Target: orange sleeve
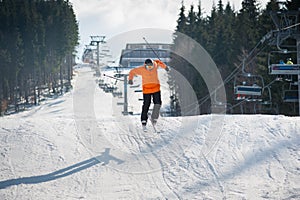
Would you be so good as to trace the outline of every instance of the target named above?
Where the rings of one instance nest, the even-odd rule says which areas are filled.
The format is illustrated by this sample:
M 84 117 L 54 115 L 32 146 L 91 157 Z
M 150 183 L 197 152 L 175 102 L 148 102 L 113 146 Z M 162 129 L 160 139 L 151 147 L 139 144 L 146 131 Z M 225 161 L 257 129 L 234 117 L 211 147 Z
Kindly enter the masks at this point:
M 165 63 L 160 60 L 154 60 L 154 63 L 155 61 L 157 65 L 164 69 L 168 68 L 167 67 Z
M 141 71 L 139 66 L 138 68 L 133 68 L 135 69 L 130 70 L 129 74 L 129 78 L 127 79 L 132 80 L 134 79 L 132 78 L 136 75 L 141 75 Z

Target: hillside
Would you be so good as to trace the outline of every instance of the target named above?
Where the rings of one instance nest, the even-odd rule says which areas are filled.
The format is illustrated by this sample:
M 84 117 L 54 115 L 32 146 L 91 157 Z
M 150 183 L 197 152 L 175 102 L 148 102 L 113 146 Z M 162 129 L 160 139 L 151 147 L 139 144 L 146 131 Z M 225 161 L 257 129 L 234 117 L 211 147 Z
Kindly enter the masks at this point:
M 300 118 L 277 115 L 208 115 L 184 117 L 161 117 L 157 127 L 162 131 L 158 134 L 151 131 L 145 133 L 141 131 L 139 115 L 121 116 L 122 107 L 116 104 L 121 100 L 99 88 L 90 67 L 78 68 L 73 90 L 61 97 L 47 101 L 41 105 L 21 113 L 0 118 L 0 199 L 155 199 L 300 199 Z M 137 106 L 141 106 L 141 102 L 137 101 Z

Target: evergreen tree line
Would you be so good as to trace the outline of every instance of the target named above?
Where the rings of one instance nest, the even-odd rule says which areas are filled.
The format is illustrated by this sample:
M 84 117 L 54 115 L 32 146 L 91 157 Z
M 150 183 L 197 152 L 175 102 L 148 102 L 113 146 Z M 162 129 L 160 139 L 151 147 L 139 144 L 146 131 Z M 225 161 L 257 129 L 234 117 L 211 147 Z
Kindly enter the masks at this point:
M 64 89 L 69 89 L 71 86 L 73 53 L 78 42 L 78 26 L 72 6 L 67 0 L 1 0 L 0 3 L 0 106 L 0 114 L 6 110 L 8 105 L 13 105 L 17 111 L 20 104 L 37 104 L 40 99 L 41 93 L 46 91 L 50 95 L 58 93 L 62 93 Z
M 261 7 L 256 0 L 243 0 L 241 8 L 238 12 L 228 3 L 224 5 L 222 0 L 218 0 L 217 5 L 213 5 L 210 15 L 206 16 L 203 15 L 200 0 L 196 9 L 193 4 L 187 11 L 183 1 L 180 10 L 176 29 L 174 34 L 173 47 L 174 49 L 181 44 L 178 34 L 182 33 L 190 37 L 200 44 L 211 56 L 218 68 L 225 84 L 226 93 L 228 105 L 227 108 L 231 108 L 230 112 L 237 113 L 252 113 L 256 112 L 254 103 L 244 104 L 242 112 L 239 106 L 234 106 L 238 103 L 234 99 L 234 78 L 239 73 L 243 73 L 242 69 L 247 73 L 256 74 L 263 77 L 266 85 L 271 82 L 274 83 L 269 87 L 272 94 L 272 106 L 276 105 L 280 113 L 286 114 L 297 111 L 296 104 L 283 104 L 281 97 L 281 92 L 279 92 L 280 84 L 273 81 L 274 77 L 268 74 L 268 69 L 267 56 L 269 51 L 276 49 L 276 47 L 261 43 L 265 35 L 276 28 L 270 16 L 270 11 L 297 10 L 300 8 L 300 1 L 296 0 L 289 0 L 284 4 L 280 4 L 275 0 L 270 0 L 267 4 L 265 9 L 261 9 Z M 211 105 L 217 100 L 210 96 L 207 87 L 202 77 L 194 68 L 191 64 L 179 56 L 172 53 L 170 65 L 187 79 L 193 88 L 197 96 L 201 113 L 211 113 Z M 172 88 L 176 88 L 180 87 L 175 80 Z M 275 106 L 269 112 L 275 112 Z M 181 95 L 178 88 L 177 96 Z M 190 49 L 190 53 L 193 54 L 193 49 Z M 269 94 L 264 94 L 267 99 Z M 295 44 L 295 40 L 290 42 Z

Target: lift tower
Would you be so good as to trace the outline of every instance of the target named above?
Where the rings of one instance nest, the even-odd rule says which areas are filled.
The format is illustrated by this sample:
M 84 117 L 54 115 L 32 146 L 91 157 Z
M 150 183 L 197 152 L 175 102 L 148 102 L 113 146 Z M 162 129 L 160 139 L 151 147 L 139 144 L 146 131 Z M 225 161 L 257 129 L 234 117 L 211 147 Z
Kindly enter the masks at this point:
M 97 46 L 97 66 L 96 75 L 100 75 L 99 76 L 101 75 L 100 71 L 99 56 L 100 51 L 99 49 L 100 43 L 103 44 L 101 43 L 105 43 L 105 36 L 91 36 L 90 35 L 91 39 L 90 45 L 93 46 Z

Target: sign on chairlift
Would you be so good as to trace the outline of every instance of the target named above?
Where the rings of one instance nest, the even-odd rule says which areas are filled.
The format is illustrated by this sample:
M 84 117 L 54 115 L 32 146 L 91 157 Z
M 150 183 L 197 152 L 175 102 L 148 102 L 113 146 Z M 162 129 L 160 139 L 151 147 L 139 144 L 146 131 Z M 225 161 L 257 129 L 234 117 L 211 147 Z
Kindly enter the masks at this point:
M 273 64 L 269 66 L 269 72 L 270 74 L 279 75 L 296 75 L 300 74 L 300 64 Z
M 261 96 L 262 92 L 262 87 L 258 86 L 259 85 L 247 86 L 243 85 L 239 85 L 234 88 L 235 92 L 235 94 L 246 95 L 248 95 Z

